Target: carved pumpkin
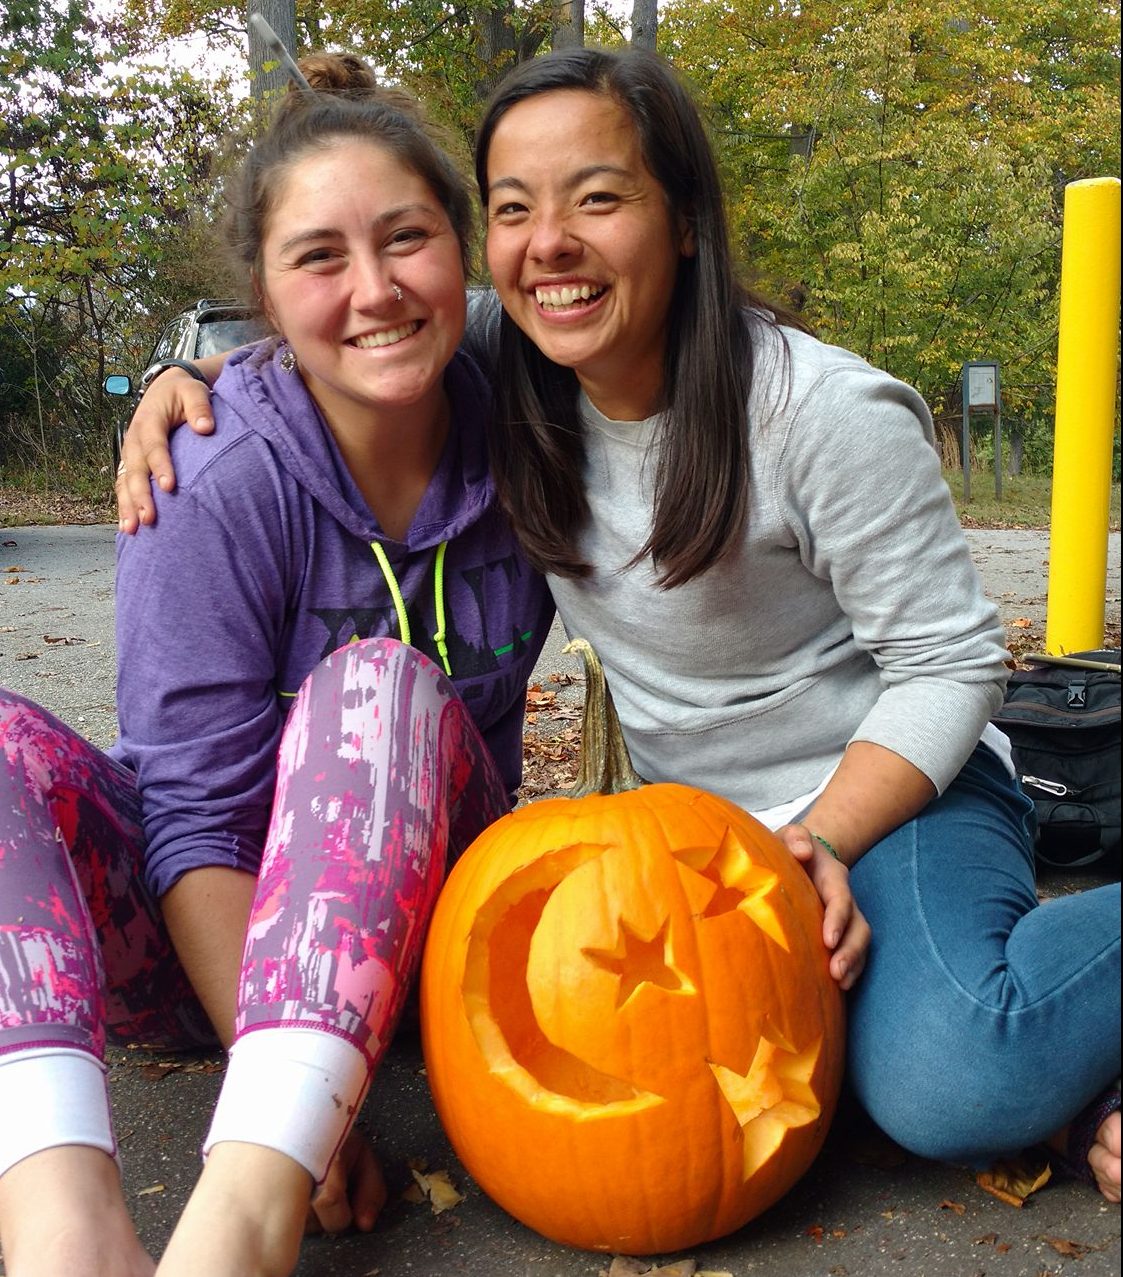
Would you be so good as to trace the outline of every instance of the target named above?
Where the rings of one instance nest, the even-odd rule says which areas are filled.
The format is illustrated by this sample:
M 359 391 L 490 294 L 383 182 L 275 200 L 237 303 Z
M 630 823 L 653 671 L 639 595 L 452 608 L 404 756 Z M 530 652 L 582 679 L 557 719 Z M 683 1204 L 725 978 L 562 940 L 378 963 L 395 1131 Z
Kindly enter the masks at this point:
M 510 1214 L 549 1238 L 575 1247 L 640 1254 L 681 1250 L 732 1232 L 775 1202 L 806 1170 L 822 1145 L 838 1097 L 844 1050 L 843 1000 L 827 969 L 820 900 L 801 867 L 771 833 L 732 803 L 675 783 L 645 785 L 633 774 L 596 658 L 586 649 L 587 689 L 580 797 L 540 801 L 515 811 L 484 831 L 454 867 L 432 918 L 422 972 L 422 1029 L 428 1076 L 437 1112 L 460 1159 L 479 1185 Z M 588 793 L 593 771 L 607 788 L 626 792 Z

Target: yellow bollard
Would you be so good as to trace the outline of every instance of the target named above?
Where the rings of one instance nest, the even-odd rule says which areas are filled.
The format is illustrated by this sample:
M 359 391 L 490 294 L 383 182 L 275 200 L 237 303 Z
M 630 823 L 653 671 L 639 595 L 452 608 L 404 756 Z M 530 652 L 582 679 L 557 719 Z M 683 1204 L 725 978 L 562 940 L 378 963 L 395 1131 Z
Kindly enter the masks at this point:
M 1120 299 L 1120 181 L 1113 177 L 1073 181 L 1065 189 L 1048 592 L 1045 649 L 1052 656 L 1102 647 L 1104 638 L 1107 544 L 1118 354 L 1118 330 Z

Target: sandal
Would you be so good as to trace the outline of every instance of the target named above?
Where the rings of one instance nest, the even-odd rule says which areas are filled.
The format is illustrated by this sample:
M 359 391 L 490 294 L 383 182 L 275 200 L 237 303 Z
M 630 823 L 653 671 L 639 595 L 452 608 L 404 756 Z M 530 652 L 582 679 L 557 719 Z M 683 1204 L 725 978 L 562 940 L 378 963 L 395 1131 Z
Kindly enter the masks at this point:
M 1050 1147 L 1050 1159 L 1058 1173 L 1091 1185 L 1096 1185 L 1095 1176 L 1088 1162 L 1088 1155 L 1094 1145 L 1099 1128 L 1109 1115 L 1120 1109 L 1121 1101 L 1119 1083 L 1116 1082 L 1085 1107 L 1071 1122 L 1068 1129 L 1065 1149 L 1062 1153 Z

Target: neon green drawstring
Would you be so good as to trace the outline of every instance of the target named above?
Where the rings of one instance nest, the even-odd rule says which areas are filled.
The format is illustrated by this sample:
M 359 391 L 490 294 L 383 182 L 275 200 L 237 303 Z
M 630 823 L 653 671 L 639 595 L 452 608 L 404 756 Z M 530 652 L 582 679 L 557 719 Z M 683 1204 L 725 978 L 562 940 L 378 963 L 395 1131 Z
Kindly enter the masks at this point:
M 436 553 L 434 575 L 435 608 L 437 624 L 437 630 L 432 636 L 440 656 L 444 670 L 450 678 L 452 674 L 446 639 L 446 625 L 444 599 L 444 560 L 448 541 L 440 543 Z
M 441 542 L 436 553 L 434 574 L 435 608 L 438 629 L 433 636 L 446 674 L 452 676 L 447 647 L 444 596 L 444 560 L 448 542 Z M 398 582 L 382 545 L 372 541 L 371 547 L 382 570 L 395 607 L 401 642 L 412 646 L 411 632 L 404 602 Z

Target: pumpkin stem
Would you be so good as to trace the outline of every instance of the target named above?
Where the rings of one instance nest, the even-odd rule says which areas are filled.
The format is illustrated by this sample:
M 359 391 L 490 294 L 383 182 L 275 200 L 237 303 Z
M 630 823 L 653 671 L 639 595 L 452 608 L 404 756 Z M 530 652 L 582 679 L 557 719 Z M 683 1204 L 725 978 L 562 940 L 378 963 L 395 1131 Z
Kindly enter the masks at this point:
M 586 640 L 577 637 L 564 647 L 564 653 L 580 653 L 584 664 L 586 686 L 582 728 L 582 743 L 579 774 L 576 784 L 565 794 L 570 798 L 581 798 L 595 794 L 610 795 L 636 789 L 647 783 L 634 770 L 600 660 L 593 648 Z

